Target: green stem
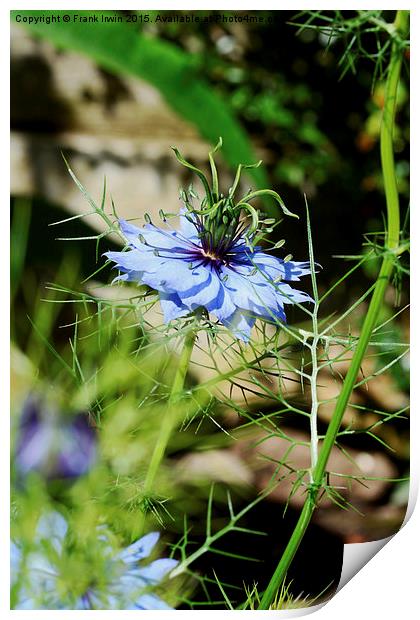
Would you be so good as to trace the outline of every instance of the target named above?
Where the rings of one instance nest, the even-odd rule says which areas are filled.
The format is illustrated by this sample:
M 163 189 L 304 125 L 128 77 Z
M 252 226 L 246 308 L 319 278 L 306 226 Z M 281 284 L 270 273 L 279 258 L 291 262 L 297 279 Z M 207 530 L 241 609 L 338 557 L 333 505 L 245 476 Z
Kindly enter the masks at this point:
M 159 433 L 152 455 L 144 483 L 144 496 L 147 498 L 153 490 L 155 479 L 164 455 L 177 418 L 177 407 L 174 405 L 182 392 L 184 387 L 185 378 L 187 373 L 196 335 L 196 330 L 193 327 L 186 335 L 183 348 L 165 412 L 161 424 Z
M 311 355 L 311 363 L 312 367 L 311 376 L 311 401 L 310 424 L 311 452 L 310 482 L 314 484 L 314 474 L 318 459 L 318 445 L 319 441 L 317 424 L 318 418 L 318 410 L 319 406 L 317 388 L 318 367 L 317 350 L 319 340 L 316 328 L 317 315 L 314 312 L 314 337 L 310 347 Z
M 319 405 L 318 398 L 317 385 L 319 368 L 318 367 L 318 358 L 317 354 L 319 341 L 318 324 L 319 299 L 315 269 L 315 264 L 308 206 L 305 198 L 306 205 L 308 237 L 310 268 L 311 266 L 311 275 L 314 303 L 312 318 L 313 333 L 312 340 L 310 347 L 312 368 L 310 377 L 311 393 L 310 430 L 310 438 L 311 444 L 310 449 L 311 455 L 310 480 L 310 484 L 314 484 L 314 476 L 318 459 L 318 445 L 319 441 L 318 434 L 318 411 Z
M 261 601 L 260 610 L 269 609 L 278 589 L 284 580 L 290 565 L 299 547 L 314 512 L 318 495 L 324 483 L 327 463 L 341 425 L 342 419 L 359 372 L 360 367 L 370 340 L 393 268 L 396 255 L 398 251 L 400 228 L 399 203 L 393 151 L 393 131 L 395 116 L 395 106 L 402 61 L 402 54 L 399 42 L 394 41 L 392 49 L 386 87 L 386 92 L 382 119 L 380 139 L 381 161 L 387 209 L 388 228 L 387 239 L 387 251 L 384 256 L 382 264 L 353 358 L 347 374 L 317 460 L 312 483 L 299 518 L 291 537 Z M 408 11 L 401 10 L 397 12 L 394 24 L 402 39 L 408 34 Z

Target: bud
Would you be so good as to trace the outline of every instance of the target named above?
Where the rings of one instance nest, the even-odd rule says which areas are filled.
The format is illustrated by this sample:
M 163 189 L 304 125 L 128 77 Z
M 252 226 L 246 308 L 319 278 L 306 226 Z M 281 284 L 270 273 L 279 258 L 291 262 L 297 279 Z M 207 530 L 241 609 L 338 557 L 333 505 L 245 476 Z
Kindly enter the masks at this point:
M 220 190 L 217 168 L 213 156 L 222 145 L 221 139 L 215 148 L 210 151 L 209 156 L 211 179 L 208 174 L 183 158 L 178 149 L 172 147 L 178 162 L 194 173 L 199 179 L 203 187 L 205 195 L 199 208 L 195 208 L 188 200 L 184 190 L 180 193 L 187 209 L 194 219 L 190 220 L 196 228 L 198 236 L 201 242 L 204 256 L 208 259 L 221 263 L 228 264 L 229 260 L 229 252 L 240 241 L 246 244 L 251 253 L 263 232 L 268 233 L 272 232 L 276 219 L 268 218 L 251 204 L 254 199 L 266 196 L 270 197 L 276 201 L 286 215 L 293 215 L 286 208 L 281 198 L 274 190 L 264 189 L 253 191 L 251 187 L 241 199 L 234 198 L 240 183 L 241 172 L 245 169 L 258 167 L 261 163 L 247 165 L 239 164 L 235 178 L 228 191 L 227 195 Z M 190 196 L 197 197 L 190 185 L 188 192 Z

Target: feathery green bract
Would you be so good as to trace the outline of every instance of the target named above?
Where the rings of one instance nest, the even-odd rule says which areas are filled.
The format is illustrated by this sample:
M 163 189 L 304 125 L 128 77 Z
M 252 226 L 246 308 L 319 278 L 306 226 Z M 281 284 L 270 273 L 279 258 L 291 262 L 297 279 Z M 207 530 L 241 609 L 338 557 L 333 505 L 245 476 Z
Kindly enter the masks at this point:
M 349 72 L 356 74 L 358 62 L 363 59 L 371 61 L 374 65 L 372 81 L 372 88 L 376 81 L 384 79 L 390 57 L 392 41 L 396 41 L 402 49 L 408 47 L 408 41 L 395 29 L 394 24 L 386 21 L 382 10 L 362 10 L 352 11 L 350 17 L 340 10 L 318 11 L 301 11 L 294 19 L 293 24 L 299 28 L 299 32 L 309 29 L 317 31 L 322 38 L 327 49 L 340 40 L 344 44 L 340 46 L 342 53 L 338 64 L 341 70 L 340 79 Z

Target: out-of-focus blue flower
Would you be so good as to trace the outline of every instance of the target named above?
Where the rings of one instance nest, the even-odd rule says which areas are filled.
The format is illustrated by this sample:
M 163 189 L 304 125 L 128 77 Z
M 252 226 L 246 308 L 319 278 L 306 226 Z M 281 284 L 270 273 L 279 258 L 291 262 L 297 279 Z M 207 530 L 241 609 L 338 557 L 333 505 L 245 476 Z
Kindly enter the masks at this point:
M 96 434 L 93 428 L 89 425 L 87 415 L 82 413 L 71 417 L 62 415 L 50 409 L 34 398 L 30 398 L 25 404 L 17 431 L 15 459 L 15 465 L 17 472 L 21 475 L 26 475 L 31 471 L 36 471 L 49 480 L 53 479 L 74 478 L 85 474 L 92 466 L 96 458 Z
M 96 553 L 100 553 L 105 563 L 101 565 L 103 573 L 96 579 L 94 574 L 90 575 L 91 583 L 82 594 L 75 597 L 70 583 L 66 591 L 62 567 L 66 559 L 65 542 L 68 526 L 63 516 L 56 512 L 50 512 L 41 517 L 37 526 L 34 543 L 34 549 L 25 556 L 17 543 L 11 542 L 11 569 L 12 583 L 17 601 L 15 609 L 110 609 L 173 610 L 152 591 L 179 562 L 171 559 L 158 559 L 145 566 L 138 563 L 150 555 L 159 538 L 159 533 L 152 532 L 144 536 L 122 551 L 115 553 L 110 545 L 106 530 L 99 527 Z
M 180 218 L 182 230 L 176 231 L 159 228 L 150 223 L 139 228 L 123 220 L 119 221 L 121 230 L 128 242 L 129 251 L 119 252 L 107 252 L 106 256 L 116 263 L 116 267 L 123 273 L 114 280 L 129 280 L 146 284 L 159 292 L 160 302 L 166 322 L 185 316 L 203 307 L 242 340 L 248 340 L 256 318 L 261 318 L 271 322 L 286 321 L 284 305 L 313 301 L 307 293 L 294 289 L 283 281 L 298 281 L 300 277 L 310 273 L 309 262 L 285 261 L 261 251 L 259 247 L 251 247 L 243 233 L 229 238 L 222 237 L 216 243 L 211 235 L 206 233 L 198 215 L 182 213 Z
M 275 323 L 286 321 L 285 305 L 313 301 L 308 294 L 292 288 L 284 281 L 295 281 L 310 273 L 310 265 L 306 262 L 285 261 L 262 251 L 257 240 L 264 238 L 264 232 L 273 231 L 270 227 L 274 220 L 260 219 L 260 213 L 249 203 L 255 198 L 267 193 L 277 201 L 285 214 L 290 215 L 279 195 L 271 190 L 250 191 L 237 202 L 234 197 L 244 165 L 239 167 L 235 180 L 227 195 L 220 194 L 213 154 L 222 144 L 221 138 L 216 148 L 209 153 L 212 175 L 212 189 L 205 174 L 182 158 L 178 151 L 174 149 L 179 162 L 195 172 L 203 185 L 206 196 L 199 208 L 194 208 L 186 192 L 180 192 L 185 206 L 180 215 L 181 226 L 179 231 L 157 227 L 149 221 L 141 229 L 123 220 L 119 220 L 120 229 L 127 241 L 129 251 L 105 253 L 122 274 L 114 280 L 134 281 L 145 284 L 158 291 L 165 322 L 188 315 L 203 307 L 242 340 L 247 341 L 257 317 Z M 197 196 L 190 190 L 189 195 L 193 201 Z

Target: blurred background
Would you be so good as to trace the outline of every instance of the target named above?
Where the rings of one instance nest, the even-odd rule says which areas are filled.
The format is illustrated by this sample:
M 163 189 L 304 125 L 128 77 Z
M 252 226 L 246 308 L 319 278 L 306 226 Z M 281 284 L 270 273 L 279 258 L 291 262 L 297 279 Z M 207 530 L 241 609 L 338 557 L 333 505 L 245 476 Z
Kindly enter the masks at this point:
M 73 220 L 57 228 L 49 224 L 88 211 L 88 205 L 67 172 L 61 152 L 91 195 L 99 201 L 105 179 L 119 215 L 142 222 L 145 211 L 157 219 L 158 210 L 179 211 L 179 188 L 190 184 L 190 175 L 176 161 L 170 147 L 174 145 L 200 168 L 206 166 L 209 148 L 221 134 L 225 143 L 218 160 L 227 189 L 236 164 L 263 160 L 265 167 L 247 179 L 246 185 L 270 187 L 278 191 L 288 207 L 302 219 L 283 221 L 278 230 L 296 261 L 308 259 L 304 225 L 304 193 L 309 203 L 316 261 L 323 265 L 318 277 L 321 294 L 353 263 L 337 256 L 363 254 L 364 234 L 383 231 L 384 201 L 378 143 L 384 89 L 381 79 L 373 80 L 373 62 L 360 57 L 355 73 L 342 71 L 343 43 L 292 24 L 303 20 L 290 11 L 254 12 L 261 23 L 176 23 L 176 18 L 188 12 L 163 13 L 173 22 L 139 19 L 144 13 L 114 12 L 125 21 L 104 26 L 78 24 L 72 42 L 52 27 L 27 28 L 12 21 L 11 51 L 12 369 L 13 413 L 18 417 L 29 394 L 42 383 L 44 392 L 59 391 L 62 409 L 72 399 L 69 384 L 62 382 L 56 352 L 69 363 L 69 330 L 61 327 L 74 321 L 74 305 L 54 302 L 66 297 L 47 287 L 53 281 L 71 290 L 104 293 L 103 285 L 111 280 L 110 268 L 96 274 L 93 282 L 81 283 L 103 263 L 99 254 L 114 245 L 110 240 L 100 240 L 98 265 L 95 241 L 61 242 L 56 237 L 92 236 L 103 230 L 98 219 Z M 355 466 L 377 480 L 352 487 L 353 510 L 345 511 L 328 501 L 320 507 L 292 572 L 294 593 L 316 594 L 340 577 L 342 542 L 360 542 L 385 537 L 396 531 L 404 518 L 408 484 L 392 484 L 380 479 L 404 477 L 408 470 L 408 422 L 399 415 L 378 430 L 380 442 L 365 433 L 342 441 Z M 222 446 L 209 439 L 217 431 L 207 419 L 197 432 L 203 441 L 197 450 L 194 437 L 174 447 L 171 457 L 178 468 L 172 521 L 165 523 L 172 541 L 180 534 L 183 502 L 191 489 L 201 500 L 189 508 L 200 537 L 209 485 L 215 481 L 231 488 L 240 505 L 264 487 L 273 472 L 268 463 L 287 449 L 277 437 L 259 446 L 259 434 Z M 284 522 L 282 514 L 293 481 L 280 487 L 250 515 L 246 526 L 265 530 L 271 535 L 258 545 L 258 571 L 252 562 L 249 571 L 218 555 L 202 558 L 197 570 L 237 584 L 268 579 L 295 520 L 304 495 L 293 495 Z M 404 358 L 355 393 L 354 402 L 369 408 L 370 423 L 375 424 L 375 411 L 397 412 L 408 406 L 408 361 Z M 398 97 L 395 147 L 403 220 L 408 211 L 409 133 L 407 70 L 403 75 Z M 325 315 L 348 308 L 374 281 L 378 264 L 372 261 L 334 292 L 324 309 Z M 394 314 L 396 297 L 402 309 L 408 302 L 408 284 L 402 272 L 388 292 L 381 319 L 386 320 Z M 402 311 L 383 336 L 391 342 L 408 342 L 408 311 Z M 289 416 L 281 423 L 298 443 L 309 438 L 303 421 Z M 337 382 L 325 373 L 321 389 L 325 401 L 337 395 Z M 356 334 L 367 307 L 363 304 L 348 318 L 349 330 Z M 349 472 L 348 460 L 338 448 L 333 456 L 332 470 Z M 233 430 L 237 424 L 234 409 L 225 408 L 219 413 L 224 425 Z M 190 382 L 203 383 L 210 377 L 205 367 L 195 366 Z M 229 534 L 223 547 L 235 554 L 243 551 L 241 542 Z M 250 411 L 269 410 L 271 404 L 252 397 L 246 404 Z M 297 446 L 291 458 L 296 467 L 306 467 L 306 453 Z M 320 411 L 321 425 L 328 423 L 332 409 L 326 405 Z M 297 309 L 289 314 L 291 323 L 303 320 Z M 314 575 L 310 562 L 319 567 L 320 556 L 324 567 Z M 366 372 L 375 372 L 375 362 L 368 360 Z M 139 42 L 138 58 L 132 51 L 134 42 Z M 382 16 L 392 21 L 393 11 Z M 226 13 L 244 17 L 246 12 Z M 138 76 L 132 71 L 138 61 Z M 346 373 L 346 361 L 339 372 Z

